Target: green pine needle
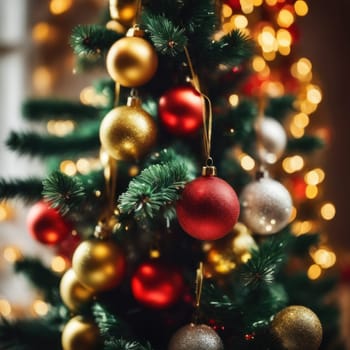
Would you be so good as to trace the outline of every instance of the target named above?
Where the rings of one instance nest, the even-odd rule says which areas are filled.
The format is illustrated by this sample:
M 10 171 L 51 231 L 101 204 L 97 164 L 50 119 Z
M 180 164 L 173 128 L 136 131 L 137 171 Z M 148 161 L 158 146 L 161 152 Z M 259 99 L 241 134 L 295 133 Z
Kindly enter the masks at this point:
M 57 155 L 58 156 L 87 152 L 96 149 L 100 146 L 100 142 L 98 134 L 99 130 L 99 122 L 91 123 L 78 131 L 69 134 L 63 137 L 59 137 L 50 135 L 43 135 L 33 132 L 11 132 L 6 142 L 7 146 L 12 150 L 17 152 L 22 155 L 28 154 L 26 155 L 45 157 Z
M 283 95 L 285 96 L 274 98 L 270 98 L 268 102 L 269 102 L 267 107 L 265 111 L 265 115 L 276 119 L 282 121 L 292 110 L 293 112 L 294 108 L 293 104 L 295 100 L 295 96 L 291 95 Z
M 295 139 L 290 139 L 288 140 L 287 149 L 289 152 L 297 152 L 310 153 L 319 149 L 323 148 L 325 145 L 325 141 L 317 136 L 306 135 L 302 137 Z
M 275 276 L 286 259 L 286 250 L 288 243 L 289 245 L 290 238 L 280 234 L 278 237 L 273 237 L 267 240 L 257 248 L 252 250 L 252 257 L 245 264 L 241 265 L 240 272 L 240 280 L 243 285 L 252 289 L 256 289 L 261 286 L 270 284 L 275 280 Z
M 162 208 L 167 206 L 178 199 L 180 190 L 181 190 L 189 179 L 189 174 L 183 163 L 176 161 L 166 163 L 152 165 L 142 171 L 141 174 L 134 178 L 129 184 L 127 191 L 119 197 L 119 207 L 122 213 L 133 213 L 137 217 L 145 217 L 154 218 Z
M 57 304 L 60 301 L 58 289 L 60 281 L 60 277 L 53 273 L 50 269 L 46 268 L 40 260 L 35 258 L 26 258 L 16 262 L 14 266 L 16 273 L 20 273 L 24 274 L 34 287 L 40 290 L 44 295 L 45 299 L 53 305 Z
M 114 337 L 108 341 L 105 342 L 105 345 L 103 350 L 154 350 L 148 342 L 146 345 L 142 345 L 142 344 L 136 341 L 129 341 L 122 339 L 118 339 Z
M 75 54 L 84 56 L 89 55 L 97 56 L 100 55 L 105 55 L 114 42 L 121 38 L 122 35 L 101 25 L 79 25 L 73 29 L 71 37 L 70 42 Z
M 215 63 L 225 65 L 229 67 L 235 66 L 241 63 L 246 60 L 254 54 L 254 48 L 253 41 L 244 34 L 238 30 L 234 30 L 217 41 L 213 41 L 210 49 L 209 56 L 211 61 L 218 61 Z
M 160 15 L 153 15 L 149 13 L 145 13 L 143 19 L 144 25 L 149 33 L 152 41 L 157 51 L 162 55 L 175 56 L 182 52 L 184 48 L 187 44 L 187 38 L 185 34 L 185 30 L 176 26 L 172 21 L 165 17 Z
M 23 201 L 28 204 L 34 202 L 41 200 L 41 194 L 43 186 L 42 185 L 42 179 L 36 178 L 20 179 L 16 179 L 6 180 L 0 177 L 0 200 L 5 200 L 17 198 Z
M 75 177 L 71 177 L 60 172 L 56 171 L 47 177 L 43 182 L 43 189 L 42 193 L 44 198 L 50 203 L 53 208 L 57 208 L 62 215 L 66 215 L 69 211 L 77 207 L 82 201 L 85 197 L 86 193 L 82 183 L 79 179 Z
M 68 119 L 76 121 L 84 120 L 89 119 L 87 120 L 95 119 L 99 117 L 99 113 L 98 109 L 92 106 L 85 105 L 77 102 L 48 98 L 46 99 L 30 99 L 24 102 L 22 106 L 22 113 L 25 119 L 32 121 L 51 120 L 61 120 Z

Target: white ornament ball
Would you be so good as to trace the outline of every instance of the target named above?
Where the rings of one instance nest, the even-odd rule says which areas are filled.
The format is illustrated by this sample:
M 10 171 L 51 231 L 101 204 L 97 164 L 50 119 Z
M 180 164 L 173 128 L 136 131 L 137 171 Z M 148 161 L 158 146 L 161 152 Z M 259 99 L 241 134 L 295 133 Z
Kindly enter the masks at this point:
M 285 150 L 287 143 L 287 136 L 285 130 L 281 124 L 276 119 L 269 117 L 265 117 L 256 125 L 257 129 L 258 138 L 260 143 L 257 148 L 257 155 L 259 159 L 262 163 L 268 164 L 272 164 L 276 163 L 278 159 L 282 156 Z
M 246 225 L 250 229 L 255 233 L 265 235 L 272 234 L 277 232 L 286 226 L 290 218 L 292 209 L 292 199 L 287 189 L 280 183 L 270 178 L 263 177 L 245 186 L 240 196 L 241 210 L 241 219 Z

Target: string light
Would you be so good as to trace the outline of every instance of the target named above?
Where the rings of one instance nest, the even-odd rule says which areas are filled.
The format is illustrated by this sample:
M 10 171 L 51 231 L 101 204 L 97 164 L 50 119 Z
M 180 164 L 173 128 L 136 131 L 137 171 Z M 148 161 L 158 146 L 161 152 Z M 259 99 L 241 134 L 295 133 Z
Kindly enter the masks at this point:
M 49 309 L 49 308 L 48 304 L 41 300 L 35 300 L 32 306 L 35 313 L 40 316 L 44 316 L 48 313 Z
M 299 128 L 305 128 L 309 125 L 310 119 L 308 115 L 304 113 L 297 113 L 293 118 L 293 123 Z
M 77 169 L 75 163 L 71 160 L 65 160 L 61 162 L 60 167 L 61 172 L 62 172 L 69 176 L 73 176 L 77 173 Z
M 75 126 L 74 122 L 70 120 L 49 120 L 47 124 L 47 129 L 49 133 L 58 136 L 62 137 L 70 133 L 74 130 Z
M 8 300 L 4 299 L 0 299 L 0 315 L 4 316 L 2 317 L 7 317 L 11 314 L 12 310 L 11 305 Z
M 12 219 L 14 215 L 12 207 L 7 203 L 5 202 L 0 202 L 0 222 L 2 221 L 6 221 Z
M 85 158 L 79 158 L 76 163 L 76 167 L 79 172 L 79 173 L 84 174 L 88 174 L 91 170 L 91 164 L 89 160 Z
M 304 175 L 304 179 L 307 184 L 316 186 L 317 185 L 323 181 L 325 177 L 325 174 L 323 170 L 319 168 L 318 168 L 311 170 Z
M 307 272 L 308 278 L 312 280 L 316 280 L 317 279 L 321 276 L 322 270 L 319 265 L 315 264 L 314 264 L 310 266 Z
M 32 76 L 32 80 L 33 86 L 36 91 L 41 94 L 46 94 L 51 91 L 52 86 L 54 81 L 54 77 L 52 72 L 48 67 L 42 66 L 38 66 L 40 67 L 35 68 Z
M 333 266 L 336 262 L 336 257 L 335 253 L 329 250 L 328 248 L 323 247 L 321 248 L 320 248 L 315 251 L 311 252 L 311 255 L 315 263 L 317 264 L 324 269 L 327 269 Z
M 317 197 L 319 191 L 318 190 L 317 186 L 313 185 L 307 185 L 305 191 L 305 196 L 309 199 L 313 199 Z
M 35 24 L 32 30 L 32 36 L 33 40 L 39 43 L 41 43 L 51 41 L 55 39 L 56 33 L 54 29 L 49 23 L 45 22 L 37 22 L 39 23 Z
M 333 219 L 334 218 L 336 213 L 336 209 L 333 203 L 328 202 L 328 203 L 323 204 L 320 210 L 320 213 L 323 219 L 328 221 Z
M 294 17 L 293 13 L 289 10 L 285 8 L 283 8 L 279 13 L 277 17 L 277 22 L 279 26 L 287 28 L 291 26 L 292 25 L 294 21 Z
M 299 155 L 294 155 L 296 156 L 287 157 L 283 160 L 282 165 L 283 168 L 285 172 L 289 173 L 293 173 L 298 171 L 302 169 L 304 166 L 304 159 Z
M 297 0 L 294 4 L 294 8 L 295 12 L 298 16 L 306 16 L 308 12 L 309 9 L 307 3 L 305 1 L 301 0 Z
M 253 158 L 246 154 L 242 154 L 242 158 L 241 156 L 240 161 L 241 166 L 244 170 L 249 171 L 255 168 L 255 162 Z
M 67 268 L 68 267 L 67 262 L 65 258 L 61 256 L 56 256 L 52 258 L 51 263 L 51 269 L 56 272 L 59 273 L 60 273 L 64 272 Z
M 52 14 L 57 15 L 63 14 L 63 13 L 68 11 L 72 6 L 73 4 L 73 0 L 51 0 L 49 5 L 49 9 Z
M 303 221 L 294 221 L 291 226 L 291 230 L 294 235 L 297 236 L 303 235 L 311 232 L 313 228 L 313 224 L 311 221 L 307 220 Z
M 224 18 L 227 18 L 232 16 L 232 12 L 233 12 L 231 7 L 226 4 L 223 4 L 222 9 L 222 14 Z
M 229 102 L 232 107 L 237 107 L 239 103 L 239 96 L 236 94 L 231 94 L 229 97 Z
M 22 258 L 22 254 L 19 248 L 15 246 L 8 246 L 4 248 L 3 252 L 3 256 L 6 261 L 10 263 L 13 263 L 21 259 Z
M 232 17 L 233 22 L 236 29 L 243 29 L 247 27 L 248 25 L 248 20 L 246 16 L 242 15 L 236 15 Z

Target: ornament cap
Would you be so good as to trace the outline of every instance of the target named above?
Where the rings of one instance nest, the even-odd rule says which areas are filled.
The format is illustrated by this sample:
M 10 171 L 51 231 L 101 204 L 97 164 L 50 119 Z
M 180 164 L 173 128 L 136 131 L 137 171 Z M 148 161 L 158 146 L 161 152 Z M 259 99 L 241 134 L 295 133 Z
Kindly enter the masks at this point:
M 141 105 L 141 99 L 139 97 L 135 96 L 129 96 L 127 100 L 127 106 L 130 107 L 140 107 Z
M 202 176 L 217 176 L 217 168 L 215 166 L 211 165 L 207 165 L 202 167 Z
M 137 25 L 132 26 L 134 27 L 129 28 L 127 32 L 126 33 L 126 37 L 144 37 L 145 32 Z

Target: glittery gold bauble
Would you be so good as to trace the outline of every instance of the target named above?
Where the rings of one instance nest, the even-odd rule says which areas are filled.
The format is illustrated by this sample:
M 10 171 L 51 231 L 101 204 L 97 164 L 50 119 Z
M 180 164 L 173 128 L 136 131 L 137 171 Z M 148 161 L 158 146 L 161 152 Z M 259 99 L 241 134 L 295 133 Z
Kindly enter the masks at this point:
M 111 18 L 118 20 L 121 23 L 126 26 L 131 26 L 136 16 L 137 10 L 137 0 L 110 0 L 110 10 Z
M 179 329 L 172 337 L 168 346 L 168 350 L 222 350 L 224 349 L 222 341 L 218 334 L 210 327 L 204 324 L 197 325 L 192 323 Z
M 121 250 L 116 243 L 110 240 L 91 239 L 82 242 L 75 251 L 72 260 L 72 266 L 78 280 L 87 287 L 95 291 L 103 291 L 111 289 L 119 285 L 124 275 L 125 269 L 125 258 Z
M 69 321 L 65 326 L 63 330 L 61 339 L 63 350 L 98 350 L 101 345 L 101 341 L 98 327 L 93 323 L 85 319 L 81 316 L 76 316 Z
M 145 84 L 152 78 L 156 71 L 158 66 L 158 58 L 154 48 L 149 42 L 141 37 L 141 33 L 139 37 L 140 30 L 132 28 L 132 32 L 128 31 L 127 36 L 118 40 L 113 44 L 108 52 L 106 61 L 107 71 L 114 80 L 122 85 L 128 87 L 137 87 Z
M 79 282 L 73 269 L 68 269 L 65 273 L 62 278 L 60 284 L 60 295 L 64 303 L 71 311 L 76 312 L 80 309 L 85 305 L 90 302 L 94 294 L 93 290 L 86 287 Z
M 127 106 L 116 107 L 109 112 L 104 118 L 100 127 L 100 136 L 101 144 L 111 157 L 117 160 L 125 160 L 127 161 L 136 160 L 148 153 L 156 142 L 157 132 L 156 124 L 152 117 L 145 111 L 141 108 L 139 99 L 133 97 L 129 99 Z
M 295 306 L 290 306 L 285 308 L 276 314 L 271 325 L 271 332 L 275 342 L 281 349 L 288 350 L 299 350 L 303 349 L 312 350 L 318 350 L 322 340 L 322 326 L 316 314 L 306 307 L 297 305 Z

